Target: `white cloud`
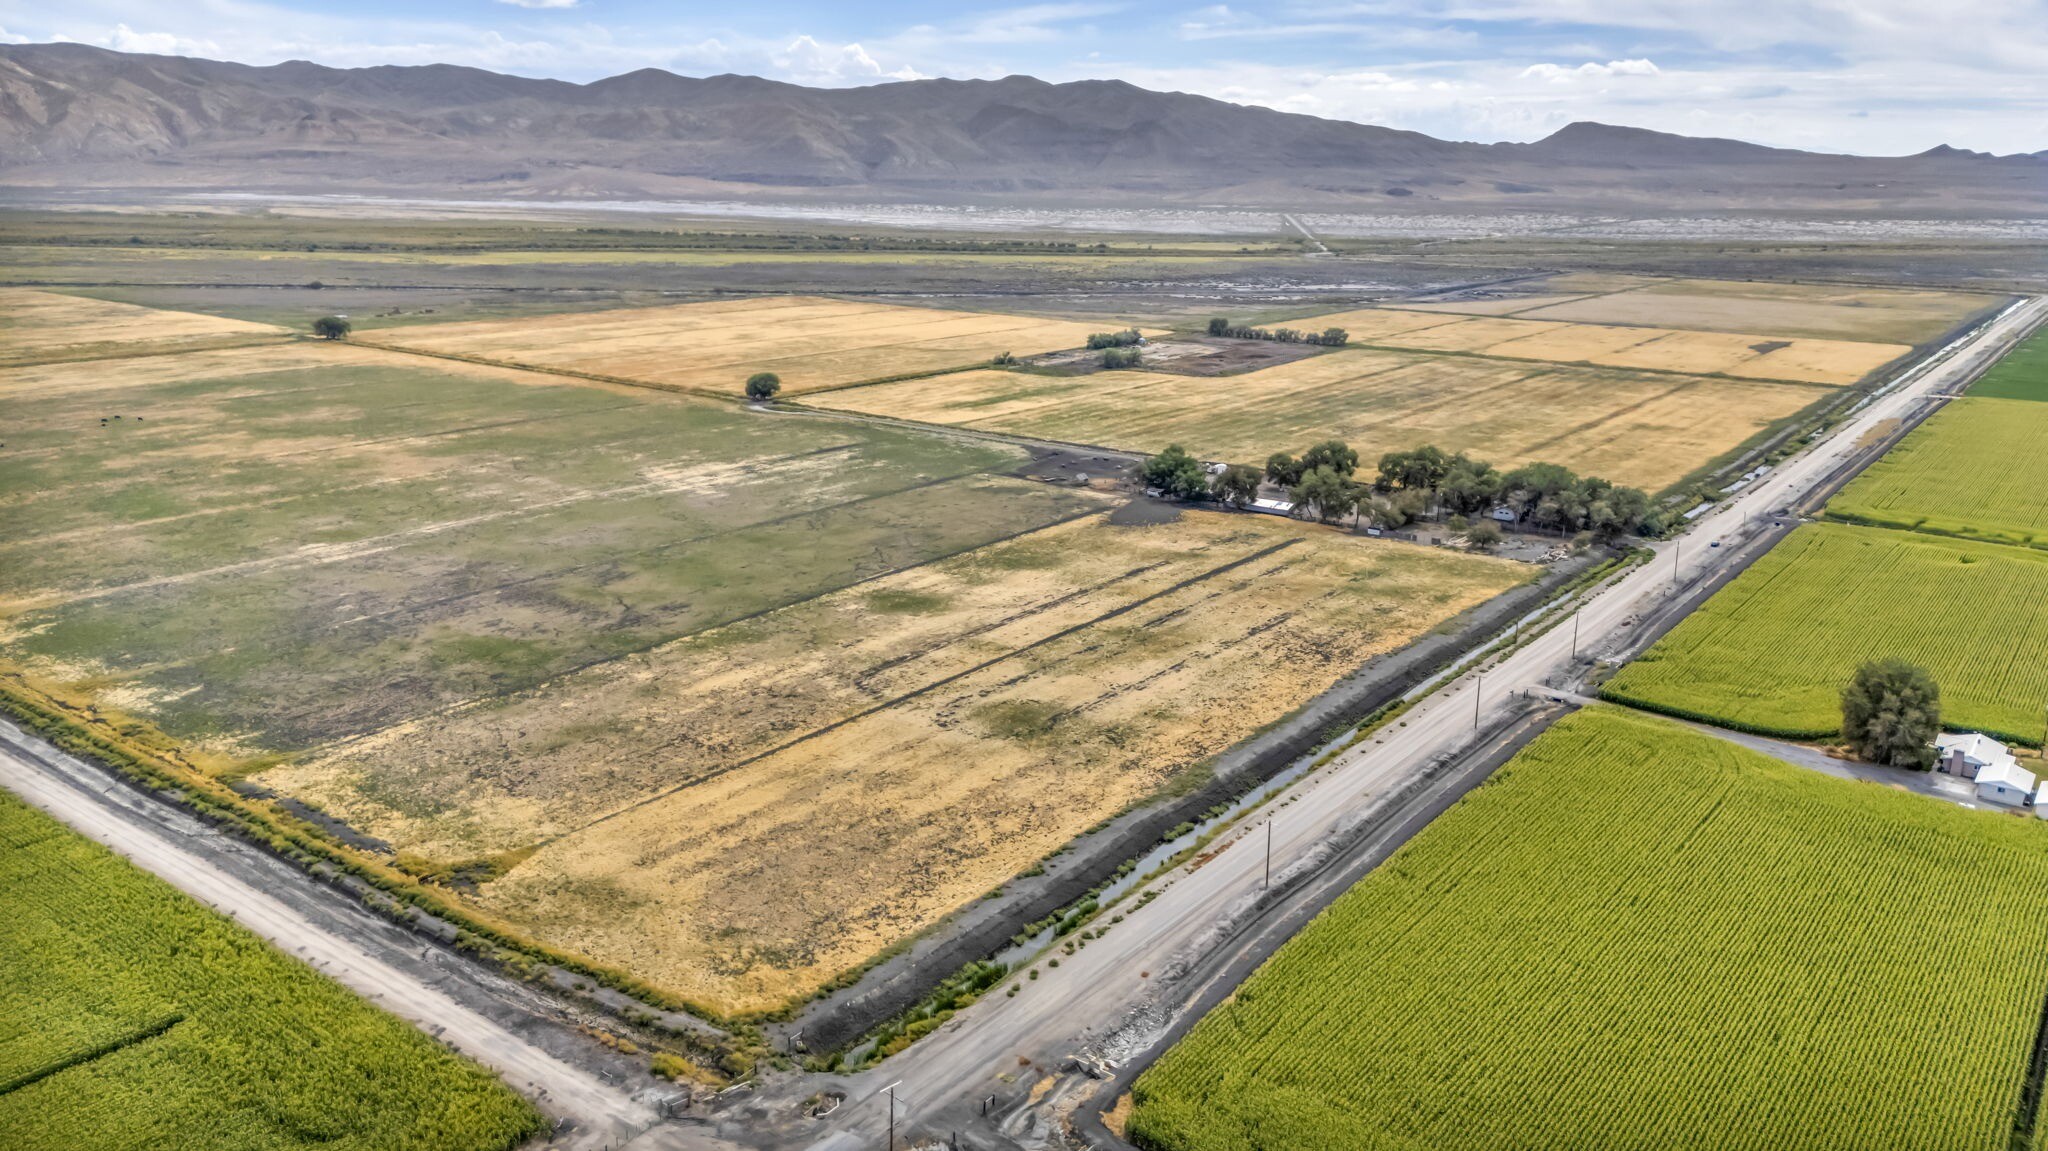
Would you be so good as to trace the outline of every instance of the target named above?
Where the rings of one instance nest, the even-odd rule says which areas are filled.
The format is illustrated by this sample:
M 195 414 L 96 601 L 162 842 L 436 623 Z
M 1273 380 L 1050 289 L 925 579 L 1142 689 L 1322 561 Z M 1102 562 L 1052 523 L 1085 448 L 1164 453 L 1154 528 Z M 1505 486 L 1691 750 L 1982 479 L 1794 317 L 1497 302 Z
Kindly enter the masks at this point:
M 881 79 L 917 79 L 922 77 L 908 66 L 888 71 L 860 44 L 826 45 L 808 35 L 800 35 L 768 58 L 778 77 L 792 82 L 818 86 L 838 86 Z
M 99 38 L 84 41 L 119 51 L 142 54 L 214 57 L 221 55 L 221 47 L 215 41 L 186 38 L 166 32 L 137 32 L 122 22 Z
M 1521 78 L 1536 78 L 1558 83 L 1582 79 L 1602 79 L 1620 76 L 1655 76 L 1661 72 L 1655 63 L 1647 59 L 1613 60 L 1605 64 L 1589 62 L 1570 68 L 1550 63 L 1541 63 L 1529 66 L 1520 73 Z
M 578 7 L 582 0 L 497 0 L 498 3 L 526 9 L 566 9 Z

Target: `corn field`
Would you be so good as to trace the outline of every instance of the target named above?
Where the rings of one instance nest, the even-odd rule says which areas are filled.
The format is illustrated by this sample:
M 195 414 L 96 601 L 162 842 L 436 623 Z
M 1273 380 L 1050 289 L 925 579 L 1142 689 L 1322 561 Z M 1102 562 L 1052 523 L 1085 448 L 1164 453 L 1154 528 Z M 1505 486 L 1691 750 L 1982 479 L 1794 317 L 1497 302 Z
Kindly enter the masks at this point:
M 2048 549 L 2048 457 L 2037 449 L 2048 428 L 2048 405 L 2035 400 L 1966 397 L 1949 404 L 1867 469 L 1827 505 L 1828 516 L 1849 522 L 1892 527 Z
M 358 1151 L 496 1151 L 516 1145 L 543 1126 L 538 1112 L 494 1077 L 156 879 L 0 791 L 0 1074 L 0 1146 L 12 1151 L 164 1151 L 175 1148 L 248 1151 L 312 1147 Z
M 1836 524 L 1800 527 L 1607 684 L 1601 694 L 1613 700 L 1735 728 L 1794 738 L 1824 738 L 1840 732 L 1840 693 L 1859 664 L 1874 658 L 1898 657 L 1928 668 L 1940 688 L 1943 723 L 1950 728 L 1988 731 L 2011 741 L 2040 744 L 2048 690 L 2048 552 Z
M 1129 1133 L 1140 1146 L 1175 1151 L 1564 1148 L 2005 1150 L 2012 1138 L 2048 978 L 2048 825 L 1810 773 L 1649 716 L 1596 707 L 1563 720 L 1314 921 L 1136 1083 Z

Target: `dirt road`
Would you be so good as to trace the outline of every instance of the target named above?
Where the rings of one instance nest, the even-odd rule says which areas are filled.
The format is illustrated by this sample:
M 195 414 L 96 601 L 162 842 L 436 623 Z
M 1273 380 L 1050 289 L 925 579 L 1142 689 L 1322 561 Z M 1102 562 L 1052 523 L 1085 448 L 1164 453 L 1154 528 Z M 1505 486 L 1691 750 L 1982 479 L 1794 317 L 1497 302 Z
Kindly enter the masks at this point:
M 536 1102 L 553 1118 L 569 1120 L 574 1129 L 552 1146 L 573 1148 L 636 1147 L 685 1149 L 723 1146 L 692 1131 L 660 1126 L 652 1106 L 558 1058 L 355 942 L 313 924 L 301 910 L 225 871 L 196 847 L 199 842 L 225 840 L 225 836 L 184 813 L 136 794 L 117 781 L 0 721 L 0 784 L 33 805 L 223 913 L 376 1004 L 422 1028 L 495 1071 Z
M 1244 913 L 1243 904 L 1260 888 L 1267 863 L 1264 821 L 1241 827 L 1198 863 L 1149 886 L 1159 894 L 1147 905 L 1122 907 L 1123 921 L 1053 967 L 1041 960 L 1036 979 L 1016 979 L 1018 995 L 993 994 L 880 1068 L 842 1082 L 849 1101 L 813 1148 L 846 1151 L 878 1141 L 888 1118 L 880 1088 L 896 1082 L 901 1128 L 944 1138 L 956 1129 L 971 1146 L 1041 1145 L 1052 1121 L 1031 1089 L 1056 1102 L 1074 1082 L 1039 1083 L 1069 1055 L 1093 1049 L 1118 1059 L 1146 1049 L 1171 1026 L 1181 989 L 1160 989 L 1162 975 L 1218 943 L 1218 925 Z M 1863 437 L 1885 421 L 1910 417 L 1934 396 L 1956 391 L 2048 313 L 2048 301 L 2030 299 L 1940 352 L 1850 415 L 1828 437 L 1698 520 L 1684 536 L 1655 545 L 1655 558 L 1587 597 L 1575 626 L 1567 620 L 1500 660 L 1472 669 L 1420 701 L 1399 722 L 1303 781 L 1271 810 L 1271 866 L 1276 877 L 1317 857 L 1364 813 L 1435 763 L 1443 763 L 1527 701 L 1572 678 L 1590 655 L 1627 650 L 1645 618 L 1723 570 L 1738 566 L 1781 529 L 1774 514 L 1837 480 Z M 980 1120 L 981 1101 L 993 1096 L 995 1121 Z

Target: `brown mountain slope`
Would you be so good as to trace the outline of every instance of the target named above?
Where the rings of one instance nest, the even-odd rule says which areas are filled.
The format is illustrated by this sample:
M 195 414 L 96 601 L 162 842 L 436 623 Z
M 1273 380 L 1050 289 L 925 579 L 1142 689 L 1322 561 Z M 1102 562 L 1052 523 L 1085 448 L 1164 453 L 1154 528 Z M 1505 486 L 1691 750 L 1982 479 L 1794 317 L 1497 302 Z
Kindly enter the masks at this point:
M 802 195 L 824 189 L 896 198 L 984 196 L 1100 201 L 1129 199 L 1410 208 L 1432 205 L 1707 210 L 1724 207 L 2031 214 L 2048 205 L 2048 165 L 2038 156 L 1999 158 L 1947 149 L 1897 159 L 1831 156 L 1580 123 L 1534 144 L 1479 145 L 1100 81 L 1055 85 L 1020 75 L 994 81 L 922 80 L 847 89 L 814 89 L 747 76 L 685 77 L 650 69 L 582 85 L 448 66 L 335 69 L 300 61 L 265 67 L 51 44 L 0 46 L 0 183 L 557 195 Z

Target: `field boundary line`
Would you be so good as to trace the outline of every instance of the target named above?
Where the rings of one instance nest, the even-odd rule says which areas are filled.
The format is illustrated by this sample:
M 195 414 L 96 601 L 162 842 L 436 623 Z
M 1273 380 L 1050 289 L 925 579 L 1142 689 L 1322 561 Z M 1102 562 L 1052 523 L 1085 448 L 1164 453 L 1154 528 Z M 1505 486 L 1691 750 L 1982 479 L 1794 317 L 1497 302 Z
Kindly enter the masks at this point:
M 646 797 L 594 819 L 578 827 L 540 841 L 543 846 L 550 845 L 704 783 L 743 768 L 824 735 L 947 686 L 979 672 L 1141 608 L 1160 599 L 1265 558 L 1302 542 L 1299 537 L 1283 540 L 1174 583 L 1169 586 L 974 665 L 871 706 L 718 769 Z

